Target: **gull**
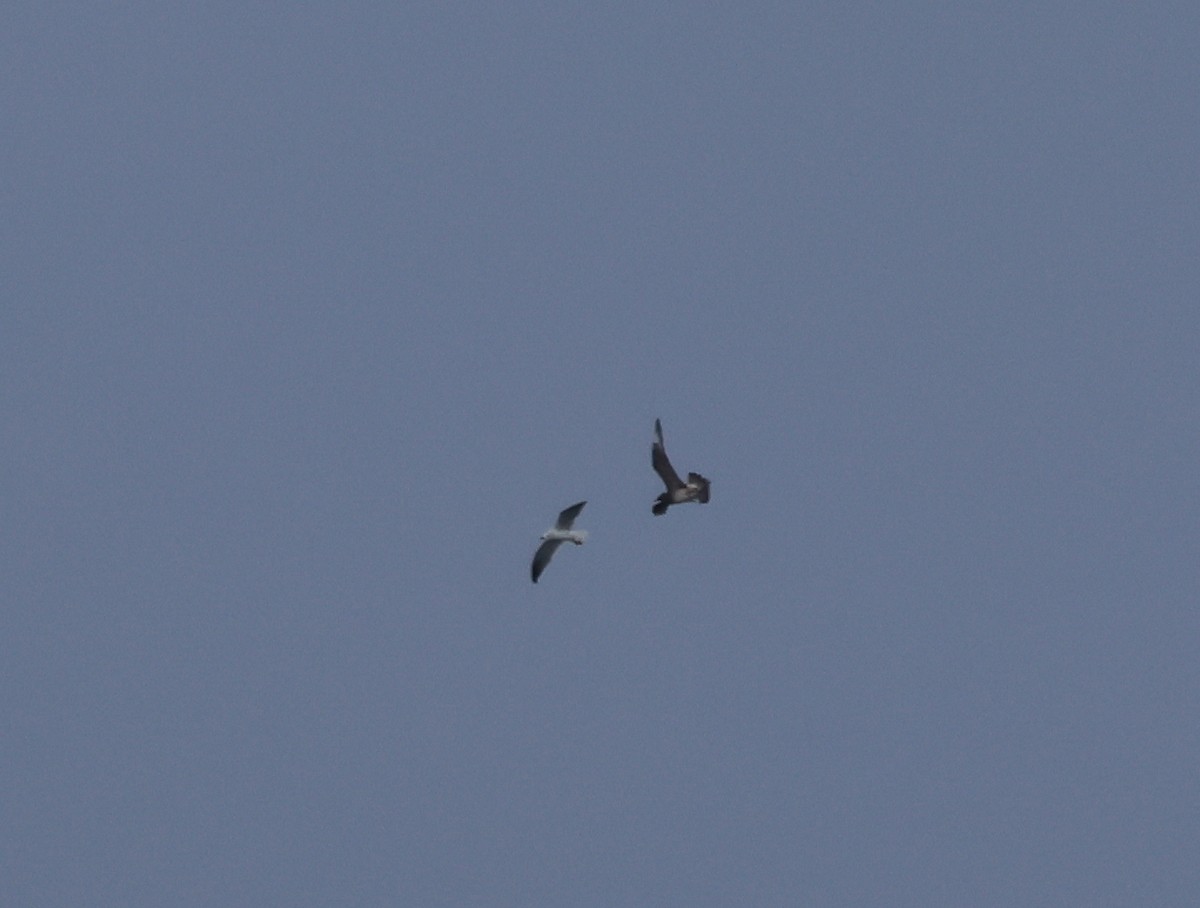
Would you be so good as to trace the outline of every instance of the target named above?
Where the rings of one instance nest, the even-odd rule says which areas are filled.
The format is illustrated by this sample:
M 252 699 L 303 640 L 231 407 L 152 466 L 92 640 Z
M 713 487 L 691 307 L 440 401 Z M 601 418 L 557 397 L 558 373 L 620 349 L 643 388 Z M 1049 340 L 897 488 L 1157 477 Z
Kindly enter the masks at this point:
M 588 535 L 586 531 L 571 529 L 573 523 L 587 502 L 581 501 L 560 512 L 553 528 L 547 531 L 540 537 L 542 541 L 534 556 L 531 569 L 532 582 L 536 583 L 557 549 L 563 542 L 568 541 L 581 546 Z
M 664 444 L 660 419 L 655 420 L 655 440 L 652 446 L 652 467 L 666 485 L 667 491 L 659 495 L 652 509 L 653 515 L 663 515 L 671 505 L 694 501 L 700 503 L 708 503 L 710 496 L 710 480 L 697 473 L 689 472 L 686 484 L 681 480 L 667 457 Z

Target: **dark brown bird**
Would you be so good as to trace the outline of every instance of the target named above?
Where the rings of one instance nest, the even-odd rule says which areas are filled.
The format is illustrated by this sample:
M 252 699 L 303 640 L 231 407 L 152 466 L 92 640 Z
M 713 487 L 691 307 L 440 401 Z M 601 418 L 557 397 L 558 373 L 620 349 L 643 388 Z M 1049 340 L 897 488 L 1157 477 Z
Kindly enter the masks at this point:
M 664 444 L 660 419 L 655 420 L 655 439 L 652 445 L 652 467 L 666 485 L 667 491 L 659 495 L 651 510 L 654 515 L 663 515 L 671 505 L 689 502 L 708 503 L 710 496 L 710 480 L 697 473 L 690 472 L 686 483 L 681 480 L 667 457 Z

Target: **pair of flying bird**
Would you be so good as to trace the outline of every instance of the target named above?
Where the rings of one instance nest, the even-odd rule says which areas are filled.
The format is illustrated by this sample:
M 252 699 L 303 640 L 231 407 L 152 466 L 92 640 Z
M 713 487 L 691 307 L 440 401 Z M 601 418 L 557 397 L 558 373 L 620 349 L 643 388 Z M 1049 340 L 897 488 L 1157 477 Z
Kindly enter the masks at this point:
M 686 482 L 682 481 L 667 457 L 660 420 L 655 420 L 655 439 L 652 445 L 652 467 L 665 484 L 667 490 L 658 496 L 652 508 L 653 515 L 663 515 L 671 505 L 689 502 L 708 503 L 710 495 L 710 480 L 697 473 L 690 472 Z M 542 543 L 536 551 L 531 568 L 532 579 L 535 584 L 562 542 L 571 542 L 576 545 L 582 545 L 587 535 L 586 531 L 572 529 L 573 523 L 587 502 L 581 501 L 560 512 L 554 527 L 541 536 Z

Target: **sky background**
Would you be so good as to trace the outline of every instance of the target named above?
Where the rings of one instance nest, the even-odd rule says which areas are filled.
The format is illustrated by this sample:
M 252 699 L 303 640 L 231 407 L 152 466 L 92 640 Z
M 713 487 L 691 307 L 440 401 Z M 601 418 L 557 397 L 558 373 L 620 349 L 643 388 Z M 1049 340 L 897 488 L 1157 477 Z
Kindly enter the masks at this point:
M 1200 165 L 1200 14 L 1193 3 L 131 3 L 16 3 L 0 14 L 0 427 L 3 431 L 0 676 L 0 903 L 65 906 L 1192 906 L 1200 902 Z M 675 467 L 712 477 L 712 502 L 654 517 L 650 441 L 659 416 Z M 562 549 L 536 587 L 528 578 L 533 549 L 560 509 L 583 498 L 587 546 Z

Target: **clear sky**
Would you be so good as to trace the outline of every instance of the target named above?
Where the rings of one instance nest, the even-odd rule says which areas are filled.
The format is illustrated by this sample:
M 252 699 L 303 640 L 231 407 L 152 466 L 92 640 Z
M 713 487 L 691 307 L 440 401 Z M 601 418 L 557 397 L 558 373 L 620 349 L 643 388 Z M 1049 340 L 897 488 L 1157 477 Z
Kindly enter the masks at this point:
M 0 903 L 15 906 L 963 906 L 1193 906 L 1200 903 L 1200 13 L 1194 3 L 131 3 L 14 3 L 0 15 L 2 545 Z M 712 502 L 654 517 L 650 441 L 659 416 L 675 466 L 712 478 Z M 536 587 L 528 578 L 533 548 L 560 509 L 583 498 L 587 545 L 562 549 Z

